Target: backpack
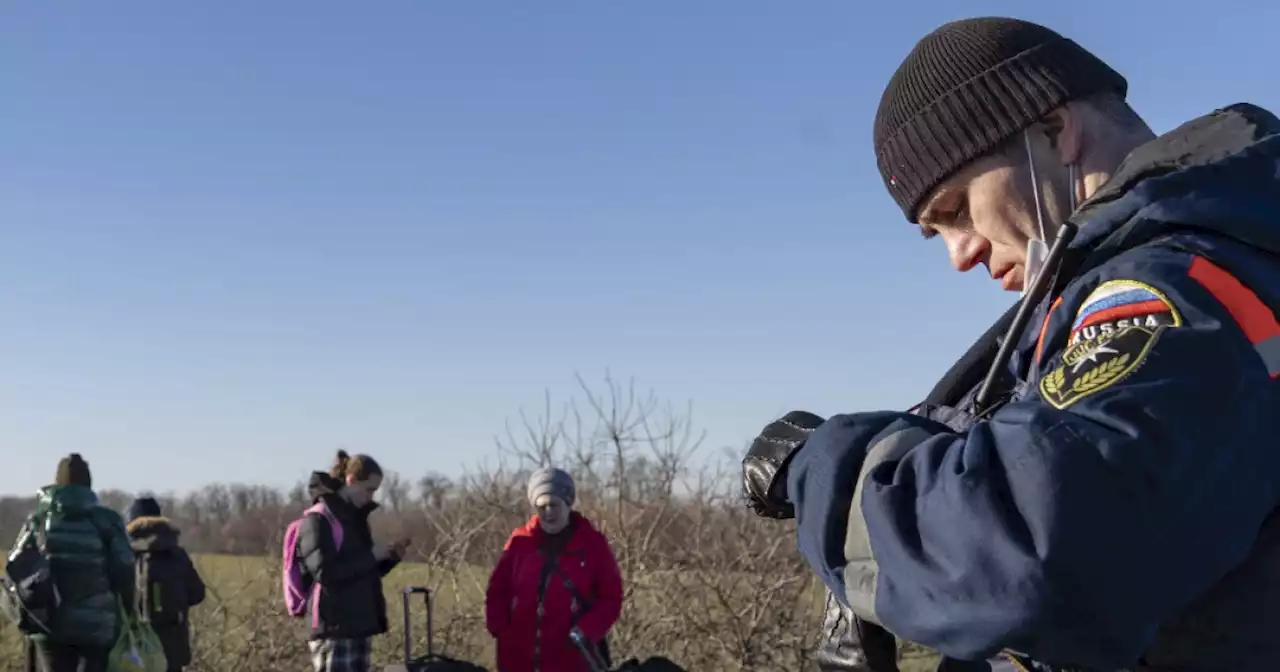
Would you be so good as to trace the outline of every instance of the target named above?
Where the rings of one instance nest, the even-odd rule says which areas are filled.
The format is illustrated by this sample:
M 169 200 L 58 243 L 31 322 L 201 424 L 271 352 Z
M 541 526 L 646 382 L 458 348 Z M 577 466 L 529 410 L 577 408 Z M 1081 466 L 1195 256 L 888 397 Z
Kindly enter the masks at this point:
M 187 594 L 188 568 L 179 553 L 171 550 L 137 552 L 135 564 L 135 580 L 138 603 L 138 616 L 157 625 L 176 625 L 185 622 L 190 607 Z
M 321 515 L 329 524 L 335 548 L 341 547 L 344 532 L 341 524 L 323 502 L 319 502 L 304 511 L 303 515 L 289 524 L 284 535 L 282 565 L 284 594 L 287 612 L 290 616 L 301 617 L 307 612 L 308 601 L 312 603 L 312 626 L 318 627 L 319 614 L 318 607 L 318 595 L 319 587 L 297 558 L 298 536 L 303 521 L 311 514 Z
M 61 597 L 58 591 L 45 550 L 47 531 L 43 516 L 33 515 L 26 523 L 17 545 L 7 559 L 0 582 L 0 607 L 23 634 L 51 634 L 50 626 L 52 617 L 61 603 Z

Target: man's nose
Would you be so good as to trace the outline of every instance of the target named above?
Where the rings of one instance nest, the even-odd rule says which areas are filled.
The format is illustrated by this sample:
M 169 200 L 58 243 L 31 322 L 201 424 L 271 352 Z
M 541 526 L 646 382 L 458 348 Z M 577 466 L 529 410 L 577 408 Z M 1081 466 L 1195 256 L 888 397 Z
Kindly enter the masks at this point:
M 945 237 L 951 262 L 954 268 L 960 272 L 967 272 L 985 260 L 990 246 L 985 239 L 970 231 L 956 231 Z

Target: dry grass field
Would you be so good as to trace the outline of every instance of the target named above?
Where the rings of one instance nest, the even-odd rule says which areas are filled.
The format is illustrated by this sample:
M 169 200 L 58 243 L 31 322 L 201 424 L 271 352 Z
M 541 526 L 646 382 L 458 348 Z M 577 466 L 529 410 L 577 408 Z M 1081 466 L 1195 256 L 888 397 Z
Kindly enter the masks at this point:
M 369 517 L 375 538 L 413 538 L 412 558 L 385 579 L 392 631 L 375 643 L 375 661 L 382 666 L 401 656 L 400 594 L 406 586 L 428 586 L 436 592 L 435 642 L 438 650 L 488 666 L 493 662 L 492 644 L 483 626 L 483 594 L 489 571 L 511 530 L 529 516 L 525 489 L 530 468 L 551 463 L 569 469 L 577 483 L 577 507 L 606 534 L 624 575 L 624 612 L 609 638 L 616 659 L 665 655 L 692 672 L 811 670 L 807 660 L 820 634 L 824 591 L 796 550 L 793 524 L 759 519 L 743 506 L 739 458 L 731 454 L 723 463 L 692 459 L 702 442 L 688 414 L 608 378 L 603 392 L 595 393 L 579 378 L 583 393 L 557 413 L 548 396 L 539 418 L 522 414 L 499 444 L 501 459 L 455 479 L 429 472 L 414 481 L 390 470 L 379 493 L 382 509 Z M 305 624 L 284 614 L 278 561 L 282 531 L 311 501 L 301 486 L 288 490 L 248 484 L 211 484 L 197 491 L 161 497 L 165 512 L 179 529 L 209 587 L 208 601 L 192 613 L 196 672 L 306 672 Z M 28 498 L 0 498 L 0 533 L 12 540 L 34 503 Z M 0 672 L 21 671 L 21 642 L 7 623 L 0 631 Z M 936 662 L 926 651 L 904 644 L 900 650 L 904 672 L 932 670 Z M 103 489 L 98 497 L 109 508 L 124 511 L 134 494 Z M 416 624 L 423 620 L 420 605 L 415 605 Z
M 283 613 L 278 566 L 273 559 L 203 554 L 195 559 L 209 586 L 209 600 L 192 614 L 196 659 L 190 670 L 204 672 L 309 671 L 302 624 Z M 724 626 L 716 633 L 710 624 L 729 621 L 726 601 L 713 585 L 704 585 L 702 595 L 688 591 L 707 579 L 658 571 L 633 581 L 631 594 L 615 636 L 618 655 L 668 655 L 695 672 L 711 670 L 799 670 L 803 663 L 793 658 L 806 645 L 795 641 L 777 641 L 777 652 L 757 651 L 756 662 L 742 660 L 741 644 L 751 641 L 750 632 L 734 638 L 732 629 Z M 401 646 L 400 591 L 406 586 L 427 585 L 436 589 L 435 647 L 487 666 L 492 664 L 492 646 L 482 623 L 482 601 L 487 569 L 473 566 L 438 571 L 425 564 L 405 564 L 388 576 L 386 586 L 393 631 L 376 642 L 375 658 L 379 665 L 397 661 Z M 0 633 L 0 672 L 22 672 L 22 647 L 14 629 L 6 626 Z M 925 653 L 904 650 L 903 672 L 933 670 L 933 659 Z M 678 638 L 672 634 L 645 638 L 644 631 L 661 632 L 663 624 L 696 624 L 700 621 L 705 625 Z M 817 613 L 821 593 L 812 586 L 800 596 L 797 612 Z M 419 647 L 425 646 L 421 605 L 415 601 L 413 615 Z M 784 624 L 756 626 L 767 639 L 769 630 L 780 636 L 789 628 Z M 750 591 L 755 583 L 745 576 L 739 583 L 742 591 Z M 689 618 L 690 609 L 707 611 L 703 619 Z M 651 590 L 652 585 L 668 586 L 664 591 Z

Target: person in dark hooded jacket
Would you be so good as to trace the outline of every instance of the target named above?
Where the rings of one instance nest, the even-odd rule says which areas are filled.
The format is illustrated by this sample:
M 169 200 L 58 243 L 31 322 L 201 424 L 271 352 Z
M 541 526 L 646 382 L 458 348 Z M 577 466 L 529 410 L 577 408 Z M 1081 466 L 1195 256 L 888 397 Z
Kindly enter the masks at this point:
M 20 549 L 33 534 L 44 542 L 44 550 L 61 602 L 47 623 L 45 632 L 30 636 L 35 661 L 42 672 L 105 672 L 109 652 L 120 632 L 122 604 L 131 604 L 134 598 L 133 556 L 120 515 L 101 504 L 93 490 L 89 465 L 80 454 L 73 453 L 58 462 L 55 483 L 40 490 L 35 511 L 24 526 L 15 547 Z
M 179 544 L 180 530 L 167 518 L 163 516 L 159 503 L 153 497 L 143 497 L 135 500 L 129 507 L 127 528 L 135 556 L 138 613 L 147 617 L 163 646 L 169 672 L 179 672 L 192 662 L 190 637 L 189 610 L 205 601 L 206 587 L 189 555 Z
M 315 672 L 368 672 L 371 668 L 371 638 L 388 631 L 387 607 L 381 581 L 403 558 L 409 539 L 401 539 L 390 545 L 374 544 L 367 516 L 379 507 L 372 499 L 382 483 L 382 469 L 372 457 L 339 451 L 331 472 L 314 472 L 308 482 L 313 504 L 322 502 L 342 527 L 341 545 L 336 544 L 330 525 L 319 513 L 308 514 L 300 527 L 297 552 L 305 570 L 320 587 L 315 619 L 307 619 L 310 630 L 309 646 Z
M 1157 137 L 1125 102 L 1126 80 L 1083 47 L 1043 26 L 1015 19 L 981 18 L 948 23 L 921 40 L 891 79 L 876 118 L 876 153 L 885 186 L 926 237 L 940 237 L 958 271 L 985 266 L 1006 290 L 1025 291 L 1023 320 L 1015 315 L 988 379 L 957 405 L 821 417 L 794 412 L 768 426 L 743 460 L 747 494 L 759 512 L 796 517 L 799 552 L 838 598 L 862 619 L 963 662 L 988 660 L 987 669 L 1205 671 L 1261 672 L 1280 668 L 1280 452 L 1274 449 L 1280 417 L 1280 118 L 1251 104 L 1231 104 Z

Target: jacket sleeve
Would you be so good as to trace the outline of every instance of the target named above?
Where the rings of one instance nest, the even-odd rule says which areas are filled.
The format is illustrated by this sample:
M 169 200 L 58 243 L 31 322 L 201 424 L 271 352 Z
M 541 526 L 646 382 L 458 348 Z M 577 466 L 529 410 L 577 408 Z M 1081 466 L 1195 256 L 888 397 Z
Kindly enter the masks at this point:
M 892 412 L 835 416 L 815 431 L 793 461 L 788 484 L 797 514 L 799 550 L 828 586 L 857 613 L 902 637 L 960 659 L 982 659 L 1006 647 L 1044 660 L 1108 669 L 1129 665 L 1140 656 L 1159 626 L 1246 558 L 1267 514 L 1276 506 L 1280 465 L 1276 386 L 1262 352 L 1218 296 L 1196 277 L 1191 256 L 1159 250 L 1106 268 L 1062 303 L 1073 308 L 1049 321 L 1046 355 L 1034 368 L 1031 388 L 986 419 L 961 432 L 927 418 Z M 1065 347 L 1093 293 L 1108 279 L 1146 288 L 1166 304 L 1165 326 L 1121 329 L 1111 337 Z M 1273 337 L 1280 333 L 1271 313 L 1254 317 L 1267 322 Z
M 196 567 L 191 557 L 185 550 L 181 550 L 182 556 L 187 569 L 185 583 L 185 588 L 187 599 L 187 605 L 190 607 L 198 606 L 205 601 L 207 591 L 206 586 Z
M 599 642 L 605 637 L 621 615 L 623 599 L 623 587 L 620 569 L 606 537 L 600 533 L 594 560 L 596 564 L 594 580 L 589 598 L 592 602 L 591 608 L 585 612 L 578 624 L 584 635 L 593 642 Z
M 313 513 L 306 516 L 300 526 L 298 552 L 307 570 L 316 582 L 328 585 L 341 585 L 366 577 L 376 571 L 376 561 L 371 550 L 345 554 L 340 557 L 336 549 L 328 521 L 319 514 Z
M 380 576 L 384 577 L 399 565 L 402 559 L 392 555 L 376 562 L 376 569 Z
M 113 511 L 103 509 L 107 514 L 101 524 L 104 524 L 103 538 L 107 555 L 107 567 L 112 590 L 126 605 L 135 604 L 136 596 L 135 569 L 135 558 L 127 531 L 122 518 Z
M 516 551 L 509 542 L 491 573 L 485 594 L 485 623 L 487 631 L 496 639 L 509 627 L 511 615 L 512 586 L 513 556 Z

